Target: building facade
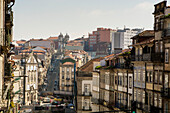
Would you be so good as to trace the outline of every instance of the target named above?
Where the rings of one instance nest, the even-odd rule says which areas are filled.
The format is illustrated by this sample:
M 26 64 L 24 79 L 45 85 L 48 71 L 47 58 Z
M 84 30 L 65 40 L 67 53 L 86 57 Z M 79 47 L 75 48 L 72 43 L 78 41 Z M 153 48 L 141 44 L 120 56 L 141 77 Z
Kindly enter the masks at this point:
M 25 82 L 25 105 L 30 105 L 34 103 L 38 102 L 38 62 L 33 52 L 26 58 L 26 65 L 25 63 L 26 71 L 25 75 L 27 75 Z
M 77 107 L 75 108 L 77 108 L 77 112 L 80 113 L 90 113 L 88 112 L 92 111 L 92 105 L 91 101 L 92 93 L 92 73 L 85 72 L 79 71 L 77 74 L 76 79 L 77 83 L 76 81 L 78 87 L 77 88 L 77 94 L 75 95 L 77 95 L 76 99 L 77 97 L 77 101 L 76 103 Z

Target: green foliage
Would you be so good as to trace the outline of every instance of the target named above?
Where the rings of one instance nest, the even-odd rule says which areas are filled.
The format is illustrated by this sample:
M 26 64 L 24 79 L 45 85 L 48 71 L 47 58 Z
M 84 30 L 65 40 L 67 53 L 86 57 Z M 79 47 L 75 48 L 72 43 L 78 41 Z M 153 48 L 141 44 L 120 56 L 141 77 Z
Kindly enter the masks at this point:
M 103 66 L 96 66 L 95 69 L 99 69 Z
M 165 19 L 166 18 L 170 17 L 170 13 L 167 15 L 165 15 Z

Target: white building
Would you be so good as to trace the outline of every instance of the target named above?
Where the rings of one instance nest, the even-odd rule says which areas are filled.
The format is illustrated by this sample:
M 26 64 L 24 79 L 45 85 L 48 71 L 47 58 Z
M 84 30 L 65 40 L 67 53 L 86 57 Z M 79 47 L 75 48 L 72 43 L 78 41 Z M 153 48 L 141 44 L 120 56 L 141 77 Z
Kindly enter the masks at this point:
M 26 77 L 25 86 L 25 104 L 28 105 L 32 104 L 33 103 L 38 101 L 38 62 L 33 53 L 33 51 L 26 60 L 26 75 L 29 77 Z
M 120 50 L 128 49 L 128 46 L 132 44 L 132 40 L 131 38 L 139 33 L 143 31 L 143 29 L 132 29 L 126 28 L 122 30 L 120 29 L 116 31 L 118 32 L 112 32 L 112 44 L 111 42 L 112 47 L 110 48 L 112 48 L 111 52 L 115 54 L 116 53 L 118 53 L 122 51 Z

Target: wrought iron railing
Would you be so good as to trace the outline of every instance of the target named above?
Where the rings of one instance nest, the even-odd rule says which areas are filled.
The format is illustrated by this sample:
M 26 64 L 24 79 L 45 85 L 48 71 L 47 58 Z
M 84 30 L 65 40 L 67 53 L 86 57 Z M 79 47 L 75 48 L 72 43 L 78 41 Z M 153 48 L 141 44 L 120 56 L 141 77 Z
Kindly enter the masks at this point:
M 83 92 L 83 96 L 92 96 L 92 93 L 90 92 Z
M 163 33 L 162 36 L 165 37 L 169 37 L 170 35 L 170 28 L 166 29 L 161 33 Z
M 164 62 L 164 52 L 155 52 L 157 53 L 152 53 L 151 58 L 152 56 L 152 61 L 155 62 Z
M 151 54 L 149 53 L 144 53 L 143 56 L 143 61 L 151 61 Z
M 161 96 L 166 98 L 170 98 L 170 88 L 161 88 Z

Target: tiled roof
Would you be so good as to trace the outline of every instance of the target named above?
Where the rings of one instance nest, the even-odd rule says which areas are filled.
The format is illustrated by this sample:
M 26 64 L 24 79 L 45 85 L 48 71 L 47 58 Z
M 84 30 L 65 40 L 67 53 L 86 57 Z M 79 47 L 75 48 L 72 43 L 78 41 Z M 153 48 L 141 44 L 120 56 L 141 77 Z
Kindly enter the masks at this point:
M 105 58 L 101 57 L 98 57 L 100 58 L 96 58 L 89 61 L 87 63 L 80 67 L 81 72 L 82 71 L 88 67 L 89 66 L 94 64 L 92 63 L 96 61 L 100 61 Z
M 51 40 L 55 39 L 56 40 L 59 38 L 57 37 L 50 37 L 47 39 Z
M 74 65 L 74 63 L 70 62 L 66 62 L 62 65 Z
M 17 44 L 25 44 L 26 41 L 16 41 Z
M 114 54 L 110 54 L 112 55 L 105 56 L 104 58 L 108 58 L 114 56 Z
M 22 56 L 20 55 L 16 55 L 11 57 L 13 58 L 11 59 L 21 59 Z
M 130 39 L 133 39 L 139 37 L 154 37 L 155 36 L 154 31 L 155 30 L 146 30 L 142 32 L 135 36 Z
M 150 38 L 149 38 L 139 43 L 133 44 L 134 45 L 129 45 L 129 47 L 132 46 L 140 45 L 145 44 L 153 43 L 154 41 L 154 37 Z

